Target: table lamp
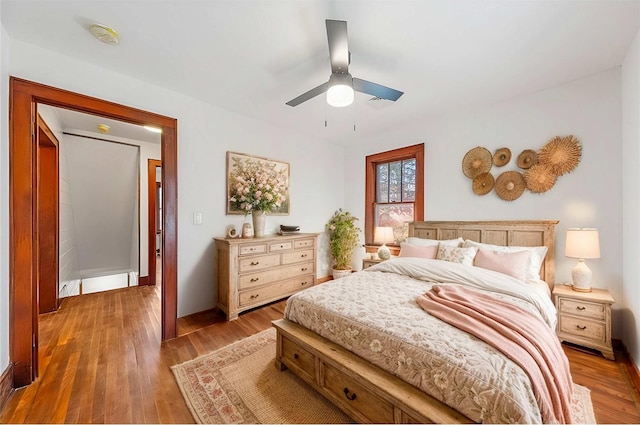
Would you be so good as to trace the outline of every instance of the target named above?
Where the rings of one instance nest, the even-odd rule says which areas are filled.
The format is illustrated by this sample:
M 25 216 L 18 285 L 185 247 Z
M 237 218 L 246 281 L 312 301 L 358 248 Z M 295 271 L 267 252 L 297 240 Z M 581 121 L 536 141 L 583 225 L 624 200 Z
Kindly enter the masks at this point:
M 599 237 L 597 228 L 568 228 L 566 238 L 565 256 L 571 258 L 575 258 L 579 261 L 572 270 L 572 288 L 577 291 L 584 292 L 591 292 L 591 282 L 592 272 L 587 266 L 584 260 L 589 259 L 600 258 Z
M 381 260 L 386 260 L 390 258 L 390 249 L 384 244 L 394 242 L 394 236 L 392 227 L 376 227 L 374 233 L 374 244 L 382 244 L 379 248 L 377 252 L 378 256 Z

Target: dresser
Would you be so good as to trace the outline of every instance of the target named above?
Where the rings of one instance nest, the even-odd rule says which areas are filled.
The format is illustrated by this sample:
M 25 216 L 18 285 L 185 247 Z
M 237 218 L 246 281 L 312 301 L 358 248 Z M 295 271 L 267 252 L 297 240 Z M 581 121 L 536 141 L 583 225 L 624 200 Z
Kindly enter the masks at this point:
M 557 334 L 560 340 L 591 348 L 600 351 L 605 358 L 615 361 L 611 339 L 611 305 L 615 302 L 607 289 L 592 288 L 592 292 L 581 292 L 575 291 L 568 285 L 556 284 L 553 293 L 558 314 Z
M 316 283 L 317 243 L 318 233 L 300 233 L 300 234 L 280 236 L 276 235 L 257 238 L 215 238 L 217 265 L 217 305 L 227 316 L 227 320 L 235 320 L 241 312 L 281 299 L 312 286 Z

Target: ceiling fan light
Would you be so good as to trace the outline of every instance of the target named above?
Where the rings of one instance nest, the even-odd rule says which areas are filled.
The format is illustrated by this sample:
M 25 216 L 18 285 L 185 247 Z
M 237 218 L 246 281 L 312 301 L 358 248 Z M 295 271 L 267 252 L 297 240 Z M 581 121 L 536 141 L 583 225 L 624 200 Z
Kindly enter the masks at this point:
M 349 105 L 353 103 L 354 97 L 354 92 L 353 88 L 348 85 L 342 84 L 338 84 L 340 85 L 335 85 L 329 88 L 327 92 L 327 102 L 330 106 L 337 107 L 344 107 Z

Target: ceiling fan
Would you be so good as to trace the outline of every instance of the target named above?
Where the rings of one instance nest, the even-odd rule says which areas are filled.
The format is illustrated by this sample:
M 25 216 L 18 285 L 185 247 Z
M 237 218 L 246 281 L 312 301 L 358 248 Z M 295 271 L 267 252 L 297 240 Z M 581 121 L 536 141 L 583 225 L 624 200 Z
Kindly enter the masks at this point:
M 327 19 L 326 25 L 331 67 L 331 74 L 328 81 L 287 102 L 287 105 L 294 107 L 323 93 L 327 92 L 327 103 L 336 107 L 342 107 L 350 105 L 354 99 L 354 90 L 374 96 L 381 99 L 395 101 L 402 96 L 403 92 L 372 82 L 352 77 L 348 70 L 350 62 L 350 52 L 348 47 L 347 28 L 347 22 Z

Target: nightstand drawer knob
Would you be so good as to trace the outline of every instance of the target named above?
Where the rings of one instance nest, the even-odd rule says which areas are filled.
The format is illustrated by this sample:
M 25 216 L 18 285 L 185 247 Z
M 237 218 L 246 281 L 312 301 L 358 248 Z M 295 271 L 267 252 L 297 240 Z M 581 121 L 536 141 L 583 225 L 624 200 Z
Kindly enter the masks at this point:
M 586 307 L 582 306 L 577 306 L 576 308 L 577 310 L 582 311 L 586 309 Z
M 587 327 L 583 325 L 576 325 L 576 328 L 580 330 L 586 330 Z

